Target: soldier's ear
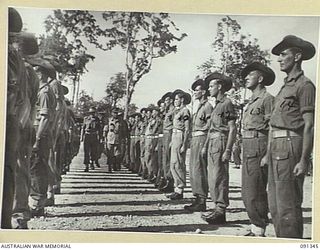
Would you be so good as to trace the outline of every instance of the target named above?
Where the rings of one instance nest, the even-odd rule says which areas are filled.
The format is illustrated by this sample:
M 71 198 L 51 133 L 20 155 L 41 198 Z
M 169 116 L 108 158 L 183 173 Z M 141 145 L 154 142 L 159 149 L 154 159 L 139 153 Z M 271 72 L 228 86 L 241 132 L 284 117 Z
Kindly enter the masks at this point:
M 300 52 L 296 52 L 295 55 L 295 62 L 303 61 L 302 60 L 302 53 Z

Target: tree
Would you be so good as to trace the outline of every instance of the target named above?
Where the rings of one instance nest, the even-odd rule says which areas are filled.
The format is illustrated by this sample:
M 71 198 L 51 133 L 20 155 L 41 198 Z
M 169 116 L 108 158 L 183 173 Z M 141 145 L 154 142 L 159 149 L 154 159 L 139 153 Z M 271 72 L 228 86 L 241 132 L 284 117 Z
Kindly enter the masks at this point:
M 226 16 L 217 25 L 217 33 L 212 44 L 213 52 L 210 58 L 197 68 L 201 71 L 200 76 L 204 77 L 215 71 L 221 72 L 227 75 L 233 79 L 233 87 L 229 92 L 229 96 L 233 102 L 238 115 L 238 120 L 242 120 L 242 110 L 245 100 L 241 100 L 241 96 L 245 96 L 244 80 L 241 77 L 241 72 L 244 66 L 254 61 L 260 61 L 267 65 L 270 63 L 270 55 L 268 51 L 261 49 L 258 43 L 258 39 L 253 38 L 251 34 L 246 35 L 242 33 L 241 26 L 236 20 Z M 238 126 L 239 130 L 241 130 L 241 126 Z M 243 95 L 240 93 L 244 91 Z
M 73 83 L 73 91 L 72 104 L 75 100 L 76 95 L 78 100 L 78 93 L 76 93 L 76 88 L 79 92 L 79 86 L 78 86 L 80 78 L 87 70 L 86 66 L 91 60 L 93 61 L 95 57 L 87 53 L 87 49 L 79 38 L 75 33 L 70 33 L 68 29 L 65 27 L 66 23 L 62 21 L 61 16 L 63 15 L 61 10 L 54 10 L 53 15 L 50 15 L 46 18 L 45 23 L 46 35 L 40 36 L 40 54 L 45 57 L 53 58 L 55 65 L 63 78 L 68 77 Z
M 78 109 L 80 114 L 81 113 L 83 115 L 87 115 L 85 114 L 89 111 L 90 107 L 95 107 L 97 106 L 97 102 L 94 101 L 92 97 L 88 94 L 87 94 L 85 90 L 81 90 L 79 94 L 80 97 L 79 98 Z
M 116 46 L 119 46 L 126 51 L 124 61 L 126 68 L 125 76 L 126 84 L 126 94 L 125 117 L 128 112 L 128 107 L 131 101 L 135 86 L 139 82 L 141 78 L 151 70 L 152 63 L 154 59 L 162 57 L 177 51 L 177 45 L 174 43 L 180 41 L 187 35 L 184 33 L 180 33 L 179 30 L 170 18 L 169 14 L 165 13 L 121 12 L 103 12 L 102 16 L 105 22 L 102 29 L 96 20 L 95 15 L 88 11 L 70 10 L 55 10 L 55 21 L 61 28 L 66 30 L 66 32 L 74 37 L 85 37 L 89 43 L 93 44 L 98 48 L 104 50 L 109 50 Z
M 133 114 L 137 112 L 138 108 L 135 103 L 130 103 L 128 107 L 128 114 Z
M 125 75 L 121 72 L 120 72 L 115 75 L 116 76 L 111 77 L 108 83 L 105 91 L 107 94 L 107 96 L 105 98 L 106 101 L 109 102 L 112 108 L 116 107 L 120 100 L 122 100 L 124 96 L 126 93 L 126 82 Z

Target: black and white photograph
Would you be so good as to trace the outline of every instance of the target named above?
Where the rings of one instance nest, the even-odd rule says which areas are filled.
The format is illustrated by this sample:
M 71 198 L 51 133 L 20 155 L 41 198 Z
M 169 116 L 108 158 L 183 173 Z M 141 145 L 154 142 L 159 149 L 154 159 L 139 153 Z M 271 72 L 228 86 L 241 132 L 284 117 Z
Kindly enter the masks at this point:
M 30 231 L 122 232 L 219 236 L 231 236 L 248 239 L 299 239 L 312 240 L 314 236 L 314 143 L 318 62 L 319 16 L 231 14 L 211 14 L 123 11 L 46 8 L 14 6 L 8 8 L 6 84 L 6 100 L 3 108 L 5 129 L 1 211 L 1 230 Z

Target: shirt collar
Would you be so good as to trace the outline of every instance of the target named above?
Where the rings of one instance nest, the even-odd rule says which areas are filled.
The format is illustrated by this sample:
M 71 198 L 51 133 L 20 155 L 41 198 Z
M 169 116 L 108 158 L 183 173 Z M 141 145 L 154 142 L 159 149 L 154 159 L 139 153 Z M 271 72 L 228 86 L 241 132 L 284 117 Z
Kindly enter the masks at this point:
M 265 87 L 263 88 L 257 93 L 253 94 L 251 98 L 251 102 L 252 102 L 259 98 L 262 98 L 266 92 L 266 88 Z
M 304 73 L 301 69 L 300 71 L 297 72 L 289 77 L 288 75 L 284 80 L 285 83 L 290 83 L 294 81 L 297 81 L 299 77 L 300 77 L 305 74 Z
M 226 96 L 224 93 L 223 96 L 222 94 L 220 98 L 216 98 L 216 103 L 220 103 L 224 102 L 224 101 L 226 97 Z

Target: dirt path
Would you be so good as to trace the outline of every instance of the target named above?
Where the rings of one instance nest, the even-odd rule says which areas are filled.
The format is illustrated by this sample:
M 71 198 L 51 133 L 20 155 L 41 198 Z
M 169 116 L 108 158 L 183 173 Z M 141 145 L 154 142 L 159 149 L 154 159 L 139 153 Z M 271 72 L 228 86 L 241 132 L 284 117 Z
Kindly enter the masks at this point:
M 81 150 L 72 163 L 70 172 L 63 176 L 61 194 L 56 195 L 56 205 L 46 208 L 46 217 L 32 219 L 29 223 L 29 229 L 46 230 L 70 230 L 93 231 L 120 231 L 153 232 L 196 233 L 200 229 L 203 234 L 226 235 L 244 235 L 249 228 L 249 221 L 241 197 L 241 188 L 240 184 L 241 170 L 233 168 L 230 164 L 230 205 L 227 211 L 227 225 L 221 226 L 209 225 L 200 218 L 200 213 L 189 214 L 182 207 L 191 201 L 192 195 L 189 183 L 185 193 L 185 199 L 181 201 L 171 201 L 146 181 L 124 169 L 113 173 L 108 173 L 105 164 L 106 160 L 104 156 L 100 161 L 102 167 L 87 173 L 83 172 L 83 154 Z M 311 232 L 312 178 L 307 176 L 305 181 L 304 216 L 304 238 L 311 238 Z M 273 225 L 271 223 L 267 229 L 266 237 L 274 237 Z M 213 204 L 209 200 L 207 207 L 211 208 Z

